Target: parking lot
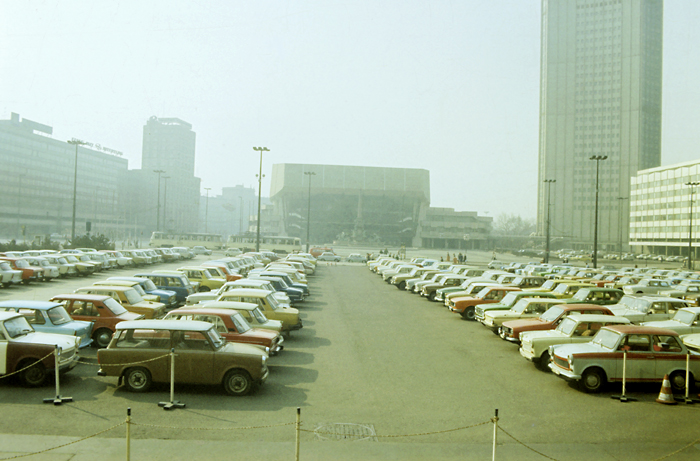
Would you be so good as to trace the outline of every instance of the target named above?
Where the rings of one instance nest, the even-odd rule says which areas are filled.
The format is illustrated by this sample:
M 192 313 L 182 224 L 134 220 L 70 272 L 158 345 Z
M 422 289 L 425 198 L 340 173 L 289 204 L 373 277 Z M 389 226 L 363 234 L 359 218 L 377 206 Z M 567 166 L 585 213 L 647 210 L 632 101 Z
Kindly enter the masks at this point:
M 299 306 L 305 327 L 287 338 L 284 352 L 270 359 L 270 377 L 257 393 L 241 398 L 229 397 L 218 387 L 176 386 L 175 395 L 187 408 L 166 412 L 156 404 L 169 399 L 169 386 L 159 386 L 145 394 L 132 394 L 116 386 L 116 379 L 97 377 L 95 349 L 84 351 L 82 364 L 61 379 L 61 393 L 75 400 L 62 406 L 44 405 L 41 399 L 54 396 L 53 386 L 29 390 L 0 379 L 0 402 L 3 414 L 0 433 L 0 458 L 83 437 L 123 422 L 128 406 L 137 425 L 132 430 L 135 459 L 192 459 L 192 449 L 213 450 L 215 460 L 235 451 L 240 459 L 294 457 L 294 427 L 278 425 L 294 422 L 296 408 L 301 407 L 303 425 L 301 459 L 491 459 L 493 424 L 453 431 L 450 430 L 487 422 L 499 408 L 499 425 L 519 441 L 555 459 L 654 460 L 696 441 L 700 405 L 665 406 L 655 402 L 659 390 L 656 386 L 628 387 L 628 394 L 639 400 L 623 404 L 609 397 L 621 391 L 619 385 L 597 395 L 585 394 L 550 374 L 541 372 L 519 356 L 516 346 L 503 341 L 479 324 L 465 321 L 442 306 L 388 286 L 361 264 L 320 265 L 315 276 L 310 277 L 311 298 Z M 123 459 L 124 427 L 33 459 Z M 0 300 L 17 299 L 43 300 L 126 270 L 83 278 L 32 286 L 0 290 Z M 504 459 L 547 459 L 500 433 L 498 451 Z M 359 441 L 330 441 L 324 432 L 342 422 L 341 428 L 356 427 L 378 436 Z M 696 444 L 669 459 L 696 459 L 700 455 Z M 234 431 L 218 429 L 269 425 L 274 427 Z M 421 436 L 406 435 L 439 432 Z

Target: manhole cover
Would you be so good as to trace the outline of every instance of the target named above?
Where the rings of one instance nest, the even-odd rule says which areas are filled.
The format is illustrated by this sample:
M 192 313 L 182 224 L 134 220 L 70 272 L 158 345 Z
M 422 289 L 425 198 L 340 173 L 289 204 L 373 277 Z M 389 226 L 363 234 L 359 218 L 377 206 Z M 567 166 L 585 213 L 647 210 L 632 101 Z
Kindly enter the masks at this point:
M 377 441 L 376 434 L 373 424 L 343 423 L 325 423 L 316 426 L 315 433 L 318 440 L 328 440 L 371 441 Z

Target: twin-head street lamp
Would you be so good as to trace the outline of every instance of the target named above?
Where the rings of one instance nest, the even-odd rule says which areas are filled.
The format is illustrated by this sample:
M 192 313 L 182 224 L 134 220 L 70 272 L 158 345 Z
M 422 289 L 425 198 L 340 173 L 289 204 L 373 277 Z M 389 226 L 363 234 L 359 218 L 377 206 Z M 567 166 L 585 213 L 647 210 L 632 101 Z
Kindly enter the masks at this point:
M 308 194 L 307 217 L 307 224 L 306 247 L 306 253 L 308 253 L 310 245 L 309 243 L 310 235 L 310 215 L 311 193 L 311 179 L 315 172 L 307 172 L 309 171 L 303 173 L 308 176 L 309 190 Z
M 596 176 L 595 199 L 595 207 L 594 230 L 594 240 L 592 261 L 593 263 L 593 268 L 597 268 L 597 257 L 598 235 L 598 209 L 599 187 L 599 162 L 608 158 L 607 156 L 591 156 L 590 159 L 596 161 Z
M 258 197 L 257 223 L 256 249 L 256 253 L 260 251 L 260 235 L 261 213 L 261 192 L 262 170 L 262 155 L 264 151 L 269 151 L 269 149 L 265 147 L 253 147 L 253 150 L 260 152 L 260 165 L 258 179 L 259 186 Z
M 557 181 L 554 179 L 546 179 L 543 181 L 547 186 L 547 210 L 546 233 L 546 244 L 545 259 L 545 263 L 549 263 L 550 249 L 550 229 L 551 225 L 550 212 L 550 199 L 551 185 Z
M 692 257 L 693 256 L 692 249 L 692 230 L 693 208 L 693 197 L 695 190 L 696 186 L 700 185 L 700 182 L 688 182 L 684 184 L 691 187 L 690 198 L 690 213 L 689 222 L 688 245 L 688 270 L 693 270 L 693 266 Z
M 75 152 L 74 173 L 73 202 L 72 219 L 72 223 L 71 240 L 73 241 L 75 238 L 76 212 L 77 183 L 78 159 L 78 146 L 88 144 L 85 142 L 74 138 L 66 142 L 75 145 Z
M 165 171 L 163 170 L 154 170 L 152 171 L 158 174 L 158 182 L 157 203 L 157 222 L 156 231 L 160 231 L 160 184 L 161 174 L 165 173 Z

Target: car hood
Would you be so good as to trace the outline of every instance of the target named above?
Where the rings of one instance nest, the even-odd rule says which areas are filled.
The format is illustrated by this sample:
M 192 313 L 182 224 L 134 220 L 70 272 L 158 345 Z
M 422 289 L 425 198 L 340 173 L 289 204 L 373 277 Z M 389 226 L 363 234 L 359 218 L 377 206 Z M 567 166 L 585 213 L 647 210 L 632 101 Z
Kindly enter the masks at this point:
M 612 311 L 614 315 L 618 316 L 639 315 L 645 315 L 644 313 L 635 309 L 623 308 L 611 308 L 610 310 Z
M 231 342 L 227 342 L 218 352 L 229 353 L 242 354 L 254 356 L 266 357 L 269 355 L 256 346 L 247 344 Z
M 564 357 L 574 354 L 599 353 L 609 353 L 613 352 L 600 346 L 600 345 L 588 342 L 586 343 L 582 343 L 561 345 L 556 347 L 554 351 L 557 356 Z
M 541 330 L 537 331 L 525 332 L 523 334 L 523 341 L 526 337 L 528 340 L 547 339 L 557 339 L 568 338 L 560 332 L 556 330 Z
M 12 341 L 17 342 L 33 344 L 55 345 L 63 349 L 71 349 L 76 347 L 76 338 L 79 342 L 79 338 L 75 336 L 59 334 L 49 333 L 34 332 L 18 338 Z
M 673 329 L 680 327 L 689 327 L 688 325 L 674 320 L 667 320 L 663 321 L 658 321 L 644 322 L 640 325 L 647 326 L 665 328 Z

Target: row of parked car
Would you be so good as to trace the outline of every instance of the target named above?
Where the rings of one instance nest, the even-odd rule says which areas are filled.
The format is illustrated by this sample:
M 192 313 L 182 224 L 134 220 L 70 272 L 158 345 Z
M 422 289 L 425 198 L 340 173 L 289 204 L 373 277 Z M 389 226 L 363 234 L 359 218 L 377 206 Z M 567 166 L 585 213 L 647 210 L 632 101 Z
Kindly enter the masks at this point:
M 627 268 L 617 271 L 598 272 L 588 269 L 555 266 L 511 264 L 497 269 L 480 268 L 419 258 L 402 262 L 391 258 L 380 258 L 368 263 L 370 270 L 380 274 L 387 283 L 445 306 L 449 312 L 459 314 L 464 320 L 477 321 L 508 342 L 518 345 L 521 355 L 543 371 L 551 371 L 565 380 L 578 382 L 585 392 L 599 392 L 608 382 L 620 382 L 624 372 L 628 382 L 660 382 L 668 374 L 673 390 L 681 393 L 686 388 L 686 359 L 689 366 L 688 386 L 692 387 L 700 377 L 700 312 L 695 293 L 700 286 L 700 274 L 650 269 Z M 659 290 L 643 289 L 654 285 Z M 669 288 L 664 292 L 658 282 Z M 696 288 L 690 294 L 685 287 Z
M 236 280 L 226 281 L 215 291 L 197 291 L 200 283 L 190 280 L 188 274 L 199 266 L 188 266 L 172 271 L 141 272 L 129 277 L 111 277 L 70 293 L 55 295 L 48 301 L 13 300 L 0 302 L 0 351 L 4 351 L 0 376 L 16 373 L 25 385 L 40 386 L 56 367 L 51 352 L 60 347 L 59 372 L 66 372 L 77 366 L 80 347 L 98 346 L 99 375 L 116 376 L 130 391 L 145 392 L 152 383 L 170 381 L 168 352 L 175 348 L 177 355 L 175 378 L 179 383 L 220 384 L 231 395 L 245 395 L 268 379 L 267 359 L 284 349 L 283 335 L 303 327 L 298 310 L 291 306 L 304 301 L 310 295 L 306 275 L 314 272 L 316 260 L 309 255 L 293 255 L 284 260 L 273 261 L 259 253 L 206 262 L 200 269 L 208 270 L 220 264 L 251 258 L 257 262 Z M 211 360 L 202 360 L 204 351 L 212 353 Z

